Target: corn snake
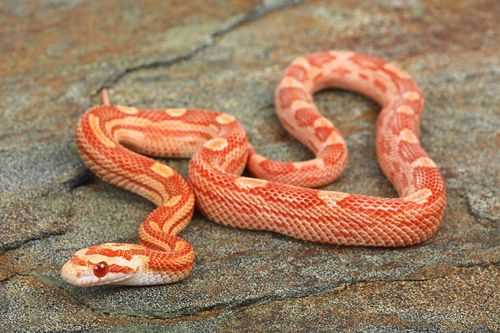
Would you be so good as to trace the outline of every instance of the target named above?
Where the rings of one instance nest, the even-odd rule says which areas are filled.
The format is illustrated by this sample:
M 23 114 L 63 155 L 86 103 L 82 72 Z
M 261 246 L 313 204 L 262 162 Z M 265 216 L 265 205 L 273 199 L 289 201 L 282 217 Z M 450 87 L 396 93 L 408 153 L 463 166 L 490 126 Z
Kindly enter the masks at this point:
M 102 105 L 90 109 L 80 117 L 76 133 L 76 140 L 81 157 L 90 170 L 105 181 L 143 196 L 159 206 L 146 217 L 139 229 L 140 244 L 106 243 L 77 251 L 61 270 L 62 278 L 75 286 L 90 286 L 107 284 L 142 285 L 169 283 L 181 280 L 190 274 L 195 258 L 192 246 L 177 235 L 190 222 L 195 203 L 210 220 L 237 228 L 272 231 L 309 241 L 345 245 L 394 247 L 414 245 L 429 239 L 440 225 L 446 204 L 445 184 L 438 168 L 420 145 L 419 125 L 424 102 L 422 93 L 410 76 L 396 66 L 374 57 L 348 51 L 331 51 L 311 54 L 294 60 L 287 69 L 275 92 L 275 107 L 282 125 L 315 154 L 316 158 L 301 162 L 282 162 L 269 160 L 255 152 L 242 125 L 231 115 L 203 109 L 181 109 L 147 110 L 111 104 L 104 91 Z M 383 107 L 376 122 L 376 151 L 380 166 L 399 194 L 400 198 L 384 198 L 312 189 L 329 183 L 340 175 L 348 160 L 346 143 L 334 125 L 320 114 L 313 101 L 314 92 L 329 87 L 336 87 L 359 92 L 377 101 Z M 191 157 L 187 182 L 174 169 L 145 156 Z M 246 165 L 256 178 L 240 177 Z

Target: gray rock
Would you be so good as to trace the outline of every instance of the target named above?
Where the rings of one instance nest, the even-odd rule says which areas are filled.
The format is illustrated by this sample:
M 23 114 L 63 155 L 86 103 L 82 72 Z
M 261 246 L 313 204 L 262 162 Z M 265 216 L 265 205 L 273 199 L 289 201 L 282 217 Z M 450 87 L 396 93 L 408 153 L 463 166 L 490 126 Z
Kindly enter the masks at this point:
M 499 266 L 500 258 L 499 206 L 500 88 L 499 24 L 500 7 L 496 1 L 450 3 L 411 1 L 335 2 L 270 1 L 217 2 L 209 5 L 202 1 L 178 3 L 136 4 L 72 1 L 45 1 L 38 4 L 20 4 L 10 1 L 0 4 L 1 30 L 0 103 L 0 325 L 6 332 L 94 332 L 333 331 L 362 332 L 492 332 L 500 330 Z M 437 235 L 423 245 L 401 249 L 367 249 L 312 244 L 269 233 L 238 230 L 217 225 L 198 214 L 182 235 L 195 246 L 197 257 L 192 277 L 173 285 L 139 288 L 72 288 L 58 276 L 61 266 L 76 249 L 105 241 L 137 242 L 137 226 L 154 206 L 143 199 L 109 185 L 90 175 L 82 165 L 71 139 L 78 116 L 96 101 L 100 88 L 107 87 L 114 102 L 142 107 L 205 107 L 234 114 L 247 128 L 252 144 L 265 155 L 275 159 L 303 160 L 312 156 L 281 127 L 273 111 L 273 90 L 285 66 L 298 55 L 325 49 L 352 49 L 394 60 L 414 76 L 426 94 L 426 105 L 422 127 L 423 145 L 442 170 L 447 182 L 449 199 L 444 221 Z M 374 126 L 379 106 L 363 97 L 343 90 L 317 93 L 316 103 L 345 135 L 351 153 L 348 168 L 341 178 L 327 189 L 382 196 L 397 195 L 378 167 L 374 150 Z M 165 161 L 185 174 L 188 161 Z

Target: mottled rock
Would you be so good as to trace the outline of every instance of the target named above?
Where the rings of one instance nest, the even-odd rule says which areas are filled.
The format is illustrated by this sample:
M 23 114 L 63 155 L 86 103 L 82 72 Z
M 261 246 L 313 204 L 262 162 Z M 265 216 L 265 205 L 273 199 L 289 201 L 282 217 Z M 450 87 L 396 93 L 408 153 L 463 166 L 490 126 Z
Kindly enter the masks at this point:
M 68 200 L 67 196 L 42 194 L 37 196 L 10 195 L 0 194 L 0 251 L 15 248 L 31 240 L 37 240 L 59 234 L 64 233 L 69 226 L 65 223 L 67 219 L 73 213 L 71 207 L 73 202 Z
M 2 172 L 0 175 L 0 193 L 17 193 L 30 190 L 39 191 L 46 189 L 52 189 L 67 186 L 71 187 L 77 185 L 76 183 L 89 174 L 79 160 L 77 152 L 69 140 L 65 140 L 66 142 L 47 144 L 36 144 L 30 145 L 23 149 L 0 151 L 0 168 Z
M 500 101 L 499 4 L 494 0 L 424 1 L 245 1 L 128 3 L 121 1 L 92 2 L 72 1 L 1 2 L 0 16 L 4 24 L 0 36 L 0 75 L 0 322 L 5 331 L 40 332 L 73 331 L 111 332 L 166 331 L 170 332 L 253 331 L 446 332 L 492 332 L 500 330 L 499 268 L 500 256 L 500 153 Z M 74 288 L 62 282 L 58 272 L 63 262 L 78 248 L 106 241 L 137 242 L 137 226 L 154 206 L 139 197 L 106 184 L 90 175 L 82 165 L 71 139 L 78 116 L 97 100 L 99 89 L 107 87 L 115 103 L 152 107 L 198 106 L 231 113 L 243 122 L 257 151 L 276 159 L 307 159 L 312 155 L 280 126 L 273 110 L 273 89 L 287 63 L 299 55 L 325 49 L 352 49 L 394 60 L 414 76 L 427 97 L 422 127 L 423 145 L 442 170 L 447 182 L 449 199 L 444 221 L 437 235 L 423 245 L 402 249 L 375 249 L 326 246 L 299 241 L 271 233 L 246 231 L 220 226 L 198 214 L 182 235 L 194 245 L 198 257 L 192 276 L 179 284 L 142 288 Z M 382 196 L 397 195 L 378 167 L 374 150 L 374 127 L 379 107 L 371 101 L 353 93 L 335 90 L 317 93 L 317 104 L 345 135 L 350 151 L 348 171 L 328 189 Z M 187 161 L 168 161 L 170 165 L 186 174 Z

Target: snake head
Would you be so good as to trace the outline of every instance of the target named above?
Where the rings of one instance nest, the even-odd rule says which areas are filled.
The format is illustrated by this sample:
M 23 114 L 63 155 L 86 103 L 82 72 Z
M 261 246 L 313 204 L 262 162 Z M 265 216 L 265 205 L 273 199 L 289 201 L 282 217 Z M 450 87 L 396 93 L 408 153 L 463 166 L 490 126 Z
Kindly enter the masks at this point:
M 61 276 L 67 282 L 75 286 L 86 287 L 105 285 L 124 285 L 131 284 L 136 274 L 141 271 L 144 266 L 144 257 L 141 253 L 142 247 L 130 244 L 112 243 L 107 243 L 82 249 L 76 252 L 63 266 L 61 270 Z

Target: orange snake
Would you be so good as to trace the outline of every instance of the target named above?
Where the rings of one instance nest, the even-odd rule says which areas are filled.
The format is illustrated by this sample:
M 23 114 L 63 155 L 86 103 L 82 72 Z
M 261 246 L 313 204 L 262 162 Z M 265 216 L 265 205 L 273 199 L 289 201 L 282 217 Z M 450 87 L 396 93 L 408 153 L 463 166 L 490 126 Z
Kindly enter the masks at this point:
M 287 69 L 275 92 L 275 106 L 282 125 L 315 154 L 316 159 L 299 162 L 282 162 L 269 160 L 256 153 L 249 143 L 244 128 L 233 116 L 223 113 L 199 109 L 146 110 L 110 104 L 107 93 L 103 92 L 103 105 L 91 108 L 80 118 L 76 133 L 76 141 L 83 161 L 94 173 L 105 181 L 143 196 L 157 205 L 140 226 L 139 233 L 141 244 L 107 243 L 79 250 L 66 262 L 61 271 L 63 279 L 76 286 L 90 286 L 107 284 L 146 285 L 169 283 L 183 279 L 191 273 L 195 257 L 192 246 L 177 234 L 186 227 L 192 216 L 196 197 L 197 206 L 212 221 L 239 228 L 272 231 L 309 241 L 346 245 L 396 247 L 417 244 L 430 238 L 440 225 L 446 204 L 445 184 L 438 168 L 421 146 L 419 139 L 419 127 L 424 101 L 421 91 L 408 74 L 394 65 L 363 54 L 343 51 L 332 51 L 312 54 L 294 60 Z M 347 162 L 347 144 L 332 123 L 320 115 L 313 101 L 312 93 L 328 87 L 336 87 L 357 91 L 374 99 L 383 107 L 376 124 L 376 150 L 380 166 L 399 194 L 400 198 L 386 198 L 311 189 L 331 182 L 340 175 Z M 188 183 L 172 168 L 143 155 L 169 157 L 192 157 L 189 167 Z M 246 165 L 257 178 L 240 177 Z

